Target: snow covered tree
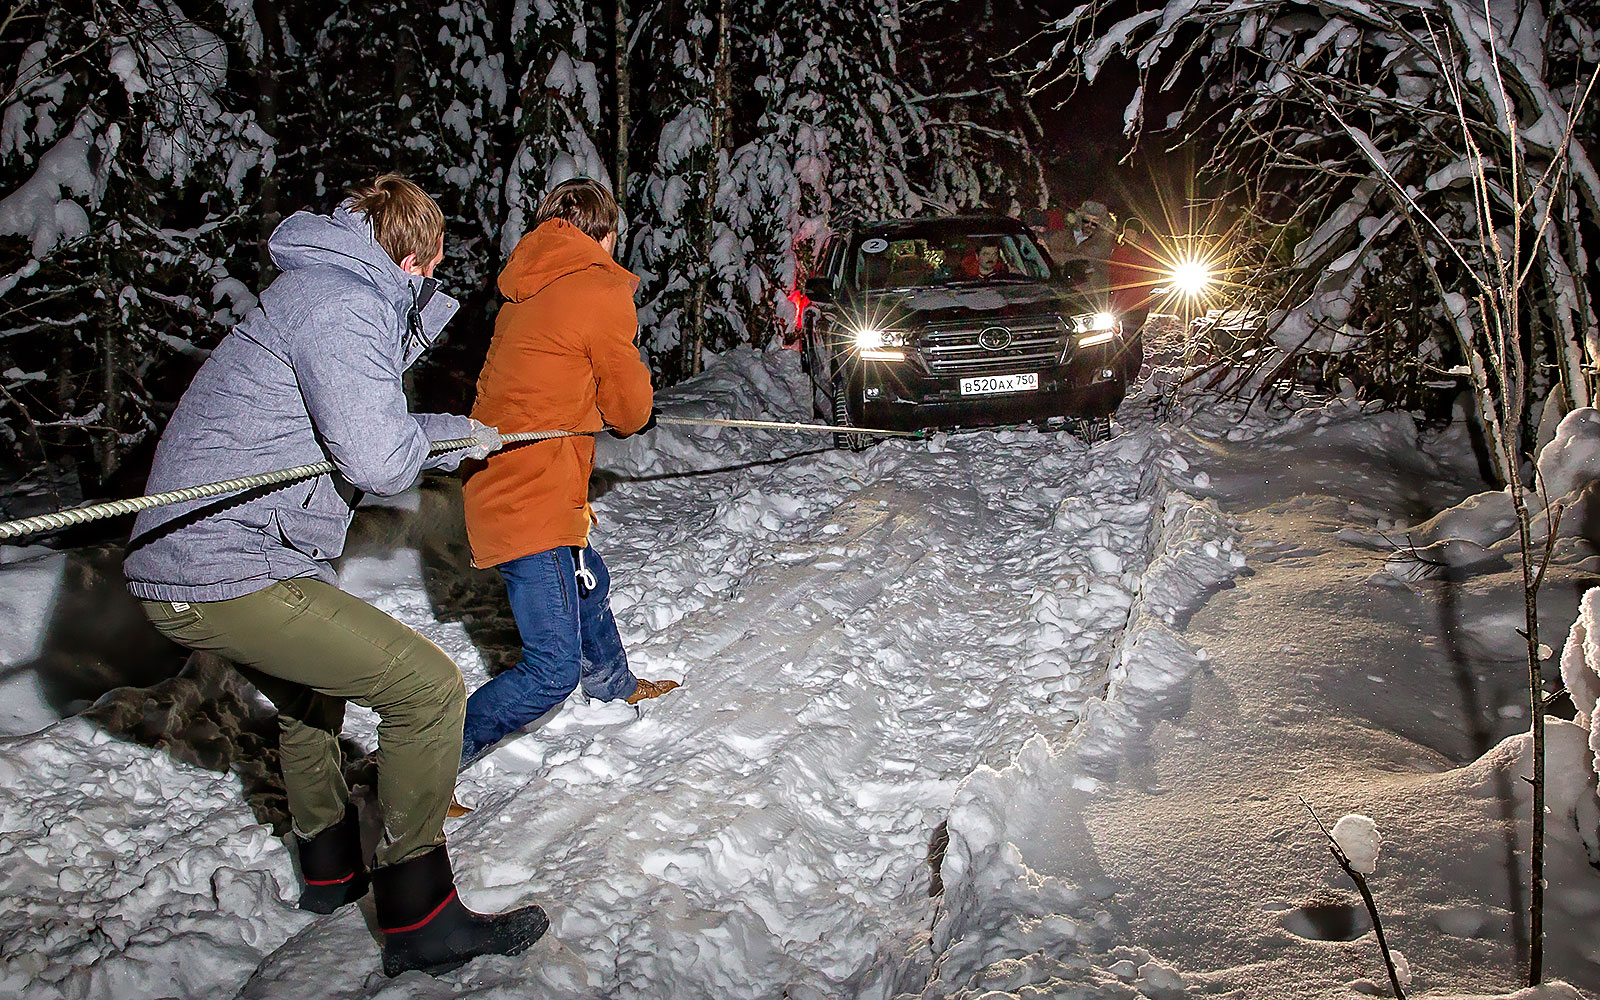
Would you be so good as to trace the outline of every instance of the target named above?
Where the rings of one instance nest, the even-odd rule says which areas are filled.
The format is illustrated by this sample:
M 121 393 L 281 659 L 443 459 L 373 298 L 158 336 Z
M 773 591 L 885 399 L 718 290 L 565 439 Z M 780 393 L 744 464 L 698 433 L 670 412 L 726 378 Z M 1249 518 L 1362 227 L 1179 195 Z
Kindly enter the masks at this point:
M 1469 368 L 1485 331 L 1465 307 L 1473 293 L 1470 271 L 1492 269 L 1476 202 L 1472 149 L 1484 151 L 1498 239 L 1519 238 L 1528 275 L 1519 304 L 1529 320 L 1519 341 L 1528 361 L 1525 381 L 1491 390 L 1526 396 L 1544 441 L 1566 410 L 1592 401 L 1600 343 L 1588 283 L 1595 275 L 1581 235 L 1581 217 L 1600 208 L 1600 179 L 1591 160 L 1597 120 L 1592 102 L 1568 121 L 1590 81 L 1600 24 L 1591 7 L 1555 2 L 1440 0 L 1403 5 L 1334 0 L 1251 4 L 1187 0 L 1124 16 L 1114 4 L 1091 2 L 1053 24 L 1057 50 L 1039 69 L 1035 84 L 1094 80 L 1118 54 L 1134 62 L 1141 84 L 1124 115 L 1130 135 L 1147 130 L 1146 111 L 1158 97 L 1177 102 L 1177 109 L 1150 130 L 1207 141 L 1212 153 L 1208 167 L 1251 199 L 1271 191 L 1274 200 L 1256 202 L 1257 232 L 1299 235 L 1277 274 L 1253 270 L 1245 283 L 1276 290 L 1266 332 L 1285 350 L 1362 354 L 1407 337 L 1432 361 L 1412 373 L 1419 381 L 1461 363 L 1476 381 L 1493 377 Z M 1501 450 L 1495 460 L 1502 478 L 1517 474 L 1511 454 Z M 1438 284 L 1416 268 L 1428 260 L 1440 262 Z M 1520 232 L 1503 231 L 1516 217 Z
M 682 4 L 663 4 L 639 14 L 653 25 L 648 33 L 659 47 L 640 54 L 652 72 L 635 78 L 636 86 L 643 86 L 649 98 L 643 110 L 661 124 L 651 168 L 635 173 L 635 188 L 628 196 L 635 209 L 636 228 L 629 242 L 629 264 L 641 277 L 640 321 L 648 348 L 669 382 L 698 370 L 696 342 L 704 343 L 703 332 L 695 330 L 690 321 L 691 304 L 708 275 L 709 218 L 704 206 L 715 190 L 714 173 L 722 151 L 712 147 L 717 46 L 729 40 L 716 37 L 716 0 L 691 0 Z
M 583 0 L 554 0 L 534 5 L 519 4 L 510 24 L 516 63 L 521 69 L 514 123 L 518 143 L 504 182 L 505 215 L 502 223 L 500 249 L 503 257 L 529 228 L 533 214 L 544 194 L 557 184 L 576 176 L 590 177 L 610 185 L 611 175 L 598 140 L 602 126 L 601 74 L 595 61 L 600 39 L 591 37 L 591 10 Z
M 997 210 L 1015 214 L 1050 202 L 1040 155 L 1047 141 L 1026 86 L 1026 74 L 1033 63 L 1028 54 L 1040 26 L 1048 21 L 1045 5 L 1027 0 L 965 2 L 961 0 L 935 0 L 914 5 L 907 17 L 900 60 L 918 92 L 913 100 L 921 115 L 920 125 L 930 149 L 924 198 L 947 210 Z
M 719 350 L 740 342 L 765 343 L 784 332 L 794 313 L 785 297 L 793 289 L 796 271 L 837 225 L 852 220 L 917 214 L 929 205 L 927 191 L 952 191 L 953 161 L 971 154 L 957 145 L 931 143 L 917 92 L 901 80 L 899 2 L 725 5 L 717 0 L 642 10 L 633 35 L 654 37 L 663 50 L 644 54 L 639 90 L 650 98 L 641 115 L 661 123 L 653 161 L 630 194 L 639 221 L 628 260 L 644 281 L 641 315 L 645 341 L 669 381 L 696 370 L 701 348 Z M 975 193 L 960 204 L 981 204 Z
M 8 19 L 0 45 L 17 68 L 4 93 L 0 145 L 0 294 L 6 301 L 0 381 L 0 432 L 21 461 L 70 460 L 90 483 L 102 483 L 159 424 L 164 401 L 176 396 L 166 380 L 192 367 L 192 359 L 255 303 L 247 284 L 235 276 L 241 242 L 254 263 L 253 221 L 245 218 L 255 180 L 273 168 L 274 141 L 225 89 L 229 72 L 228 24 L 200 25 L 170 1 L 92 4 L 87 11 L 26 2 Z
M 449 222 L 444 279 L 469 305 L 447 348 L 429 355 L 434 374 L 416 380 L 438 406 L 465 407 L 496 296 L 492 280 L 544 191 L 569 176 L 626 177 L 620 258 L 641 274 L 641 340 L 667 383 L 697 371 L 704 351 L 774 343 L 790 330 L 797 273 L 833 228 L 850 219 L 917 214 L 925 208 L 1013 204 L 1012 170 L 979 147 L 1012 148 L 1007 124 L 956 127 L 949 100 L 924 101 L 908 75 L 945 88 L 927 51 L 906 62 L 899 0 L 801 5 L 723 0 L 453 0 L 449 3 L 259 0 L 180 5 L 174 0 L 94 0 L 85 11 L 25 0 L 0 27 L 0 50 L 18 70 L 0 82 L 0 296 L 6 300 L 0 331 L 0 432 L 17 460 L 72 459 L 92 485 L 103 481 L 157 428 L 208 347 L 254 304 L 253 293 L 274 276 L 265 241 L 282 216 L 305 206 L 325 211 L 349 185 L 391 169 L 411 176 L 439 199 Z M 966 111 L 970 119 L 992 114 L 986 95 Z

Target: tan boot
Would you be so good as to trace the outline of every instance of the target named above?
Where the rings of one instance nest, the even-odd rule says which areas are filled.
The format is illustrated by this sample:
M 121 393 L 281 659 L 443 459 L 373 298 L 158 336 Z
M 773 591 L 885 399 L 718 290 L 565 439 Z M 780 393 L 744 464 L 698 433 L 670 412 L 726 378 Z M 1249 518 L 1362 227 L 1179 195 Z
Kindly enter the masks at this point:
M 453 794 L 449 805 L 446 812 L 446 819 L 460 818 L 471 813 L 473 809 L 460 803 L 456 796 Z
M 627 704 L 634 705 L 644 700 L 658 697 L 680 686 L 678 682 L 670 680 L 653 681 L 640 678 L 637 682 L 636 691 L 626 699 Z

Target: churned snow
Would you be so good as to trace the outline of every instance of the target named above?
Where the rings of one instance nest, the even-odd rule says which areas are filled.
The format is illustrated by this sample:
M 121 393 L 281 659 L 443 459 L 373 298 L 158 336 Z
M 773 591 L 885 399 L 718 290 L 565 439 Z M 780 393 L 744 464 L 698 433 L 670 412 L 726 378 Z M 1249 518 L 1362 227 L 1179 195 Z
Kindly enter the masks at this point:
M 1525 678 L 1497 632 L 1516 628 L 1511 565 L 1481 560 L 1444 575 L 1398 578 L 1375 549 L 1478 487 L 1432 455 L 1411 419 L 1342 400 L 1245 414 L 1212 401 L 1170 408 L 1159 379 L 1123 406 L 1118 437 L 1090 448 L 1065 434 L 1006 428 L 882 442 L 861 455 L 832 449 L 826 437 L 669 426 L 627 441 L 601 439 L 594 540 L 614 572 L 613 605 L 636 672 L 685 686 L 639 708 L 573 699 L 463 774 L 459 793 L 477 809 L 447 828 L 464 900 L 484 910 L 537 900 L 552 913 L 552 932 L 522 957 L 485 957 L 442 979 L 381 977 L 368 901 L 325 918 L 298 912 L 292 853 L 271 832 L 275 802 L 258 769 L 208 769 L 219 732 L 263 711 L 249 697 L 213 719 L 201 670 L 166 683 L 166 692 L 0 743 L 0 993 L 31 996 L 474 997 L 1108 998 L 1321 997 L 1387 988 L 1363 908 L 1305 809 L 1368 816 L 1390 832 L 1375 870 L 1376 838 L 1346 837 L 1346 852 L 1366 865 L 1392 943 L 1404 949 L 1416 989 L 1432 996 L 1581 997 L 1562 984 L 1518 994 L 1517 927 L 1527 874 L 1516 843 L 1527 827 Z M 475 686 L 518 652 L 499 577 L 467 570 L 457 486 L 433 479 L 408 496 L 360 512 L 341 571 L 343 584 L 440 644 Z M 1600 986 L 1597 813 L 1587 728 L 1551 722 L 1549 968 L 1582 988 Z M 672 414 L 809 419 L 809 388 L 792 353 L 740 350 L 660 399 Z M 58 556 L 25 549 L 0 565 L 8 616 L 38 621 L 64 602 Z M 1574 537 L 1552 566 L 1547 629 L 1555 635 L 1575 618 L 1585 555 Z M 7 637 L 7 675 L 39 662 L 43 630 Z M 351 708 L 346 734 L 371 748 L 377 720 Z

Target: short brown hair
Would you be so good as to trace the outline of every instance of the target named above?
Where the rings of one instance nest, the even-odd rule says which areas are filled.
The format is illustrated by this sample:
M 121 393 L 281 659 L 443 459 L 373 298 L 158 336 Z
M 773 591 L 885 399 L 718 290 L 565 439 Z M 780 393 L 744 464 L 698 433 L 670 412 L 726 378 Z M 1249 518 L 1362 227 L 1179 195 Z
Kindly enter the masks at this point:
M 615 198 L 605 186 L 590 178 L 574 178 L 560 183 L 547 194 L 538 207 L 534 223 L 535 228 L 554 218 L 564 219 L 598 242 L 617 230 L 619 211 Z
M 371 224 L 375 239 L 397 264 L 412 254 L 420 264 L 430 262 L 441 251 L 445 223 L 443 214 L 437 203 L 416 184 L 394 173 L 382 175 L 350 191 L 352 209 L 365 215 Z

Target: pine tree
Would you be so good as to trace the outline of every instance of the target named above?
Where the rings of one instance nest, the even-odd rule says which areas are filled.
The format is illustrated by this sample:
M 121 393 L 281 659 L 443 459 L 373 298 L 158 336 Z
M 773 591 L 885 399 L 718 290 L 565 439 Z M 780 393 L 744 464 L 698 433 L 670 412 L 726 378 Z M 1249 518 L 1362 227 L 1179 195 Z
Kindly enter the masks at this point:
M 172 384 L 255 301 L 244 281 L 256 262 L 250 228 L 251 189 L 274 164 L 274 142 L 228 89 L 230 57 L 225 23 L 203 28 L 171 3 L 97 7 L 93 18 L 41 4 L 37 17 L 11 22 L 29 35 L 0 39 L 8 51 L 20 51 L 17 75 L 6 83 L 0 145 L 0 290 L 6 300 L 4 375 L 0 375 L 0 429 L 20 459 L 74 462 L 92 487 L 115 475 L 125 455 L 160 427 L 165 403 L 177 396 Z
M 523 68 L 514 119 L 518 146 L 507 173 L 504 191 L 505 210 L 500 248 L 506 255 L 528 229 L 539 201 L 551 187 L 573 177 L 589 177 L 610 185 L 610 171 L 596 138 L 601 134 L 602 84 L 600 69 L 594 61 L 601 39 L 591 36 L 591 12 L 583 0 L 553 0 L 527 8 L 520 7 L 510 26 L 517 65 Z

